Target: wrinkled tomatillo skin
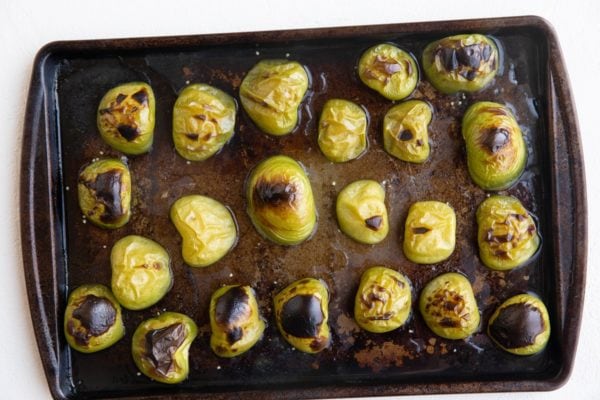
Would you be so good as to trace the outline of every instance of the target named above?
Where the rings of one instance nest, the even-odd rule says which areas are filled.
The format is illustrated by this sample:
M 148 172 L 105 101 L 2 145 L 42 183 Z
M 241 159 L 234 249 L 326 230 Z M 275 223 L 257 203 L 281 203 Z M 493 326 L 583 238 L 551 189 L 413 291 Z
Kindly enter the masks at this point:
M 412 56 L 407 52 L 393 45 L 384 43 L 372 47 L 366 50 L 361 57 L 358 64 L 358 73 L 359 77 L 364 84 L 370 88 L 376 91 L 389 100 L 400 100 L 410 95 L 414 90 L 419 80 L 419 74 L 416 62 Z
M 111 284 L 112 290 L 115 296 L 124 307 L 131 310 L 139 310 L 147 308 L 161 300 L 171 288 L 173 284 L 173 277 L 169 254 L 161 245 L 145 237 L 134 235 L 129 235 L 116 242 L 112 247 L 110 260 L 112 273 Z
M 409 100 L 393 107 L 385 114 L 383 126 L 384 149 L 391 155 L 401 160 L 414 163 L 423 163 L 429 158 L 430 150 L 428 127 L 432 118 L 432 113 L 431 108 L 428 103 L 420 100 Z
M 455 248 L 456 236 L 456 216 L 454 210 L 448 204 L 437 201 L 422 201 L 413 203 L 409 209 L 405 225 L 403 248 L 405 256 L 411 261 L 420 264 L 432 264 L 440 262 L 447 259 L 453 252 Z
M 476 34 L 462 34 L 441 39 L 430 44 L 424 50 L 422 60 L 425 75 L 435 88 L 444 93 L 454 93 L 460 91 L 473 92 L 481 90 L 489 84 L 497 73 L 499 64 L 499 53 L 494 41 L 484 35 Z
M 303 168 L 299 163 L 287 156 L 273 156 L 263 161 L 253 169 L 246 183 L 246 191 L 247 211 L 257 231 L 266 238 L 281 245 L 293 245 L 301 243 L 311 236 L 316 226 L 317 217 L 311 184 Z
M 184 158 L 191 161 L 203 161 L 220 151 L 233 135 L 236 117 L 236 104 L 232 97 L 217 88 L 204 84 L 192 84 L 183 89 L 179 95 L 173 109 L 173 128 L 172 135 L 176 151 Z
M 515 118 L 508 108 L 501 104 L 486 101 L 475 103 L 467 109 L 462 121 L 462 133 L 466 146 L 468 170 L 473 181 L 484 190 L 494 191 L 507 189 L 519 179 L 526 165 L 527 159 L 527 150 L 521 130 Z
M 237 227 L 232 212 L 218 201 L 206 196 L 198 195 L 190 195 L 179 198 L 171 207 L 170 214 L 171 220 L 182 238 L 182 256 L 187 265 L 194 267 L 206 267 L 213 264 L 221 259 L 233 248 L 237 241 Z
M 328 324 L 328 314 L 329 294 L 328 289 L 323 281 L 312 278 L 305 278 L 291 284 L 274 297 L 275 313 L 278 328 L 285 340 L 300 351 L 308 353 L 318 353 L 329 346 L 331 339 L 330 330 Z
M 541 242 L 534 220 L 518 199 L 510 196 L 493 195 L 479 205 L 476 215 L 478 226 L 478 236 L 479 254 L 482 261 L 487 267 L 497 270 L 509 270 L 520 266 L 527 262 L 537 251 Z
M 68 299 L 64 317 L 64 333 L 68 343 L 75 350 L 85 353 L 91 353 L 99 351 L 111 346 L 121 339 L 125 333 L 121 308 L 116 299 L 108 288 L 99 284 L 81 285 L 71 293 Z
M 367 269 L 362 275 L 359 287 L 355 297 L 354 316 L 358 325 L 365 330 L 376 333 L 382 333 L 391 331 L 404 325 L 410 315 L 412 302 L 411 285 L 407 278 L 402 274 L 392 269 L 378 266 Z
M 427 325 L 436 335 L 449 339 L 462 339 L 466 338 L 475 332 L 479 326 L 480 318 L 479 310 L 470 283 L 465 276 L 457 273 L 445 273 L 435 278 L 428 283 L 423 290 L 420 297 L 419 309 Z
M 299 107 L 306 93 L 309 83 L 309 77 L 303 66 L 297 62 L 286 60 L 261 60 L 248 73 L 242 82 L 240 88 L 240 98 L 243 108 L 252 120 L 263 132 L 277 136 L 285 135 L 293 131 L 299 120 Z
M 550 325 L 548 311 L 543 302 L 536 296 L 529 294 L 521 294 L 510 298 L 500 305 L 491 317 L 488 324 L 488 334 L 495 343 L 502 349 L 510 353 L 523 356 L 535 354 L 543 350 L 547 344 L 550 336 Z
M 380 242 L 385 239 L 389 231 L 388 215 L 385 203 L 385 190 L 378 182 L 371 180 L 360 180 L 352 183 L 345 187 L 338 195 L 336 203 L 336 211 L 338 222 L 342 231 L 351 238 L 359 242 L 367 244 L 375 244 Z
M 325 104 L 320 116 L 318 132 L 318 143 L 320 148 L 323 153 L 330 161 L 337 162 L 346 162 L 357 158 L 365 152 L 367 147 L 367 117 L 365 111 L 358 105 L 350 101 L 341 99 L 330 99 Z
M 249 350 L 261 339 L 266 326 L 264 321 L 260 314 L 254 290 L 250 286 L 230 285 L 220 288 L 212 294 L 210 305 L 210 317 L 211 335 L 210 344 L 213 351 L 217 356 L 229 358 L 237 356 Z
M 160 316 L 143 321 L 137 328 L 132 339 L 132 354 L 135 364 L 142 373 L 148 377 L 159 382 L 170 384 L 176 384 L 186 379 L 189 372 L 189 347 L 197 335 L 197 327 L 194 321 L 183 314 L 172 312 L 164 312 Z
M 152 89 L 148 84 L 141 82 L 132 82 L 120 85 L 108 91 L 101 100 L 97 112 L 97 125 L 100 133 L 105 142 L 115 149 L 129 155 L 138 155 L 149 151 L 153 143 L 155 120 L 155 97 Z
M 85 218 L 97 226 L 108 229 L 114 229 L 122 227 L 129 221 L 131 214 L 131 177 L 128 166 L 116 159 L 103 159 L 91 163 L 83 168 L 79 175 L 78 182 L 78 196 L 79 206 Z

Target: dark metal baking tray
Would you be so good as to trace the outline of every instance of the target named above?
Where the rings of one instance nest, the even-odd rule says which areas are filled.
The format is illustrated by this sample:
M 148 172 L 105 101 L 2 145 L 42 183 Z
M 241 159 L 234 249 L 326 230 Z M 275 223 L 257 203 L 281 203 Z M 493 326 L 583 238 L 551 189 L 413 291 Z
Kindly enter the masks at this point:
M 554 390 L 568 379 L 576 352 L 585 283 L 587 224 L 584 174 L 578 126 L 563 60 L 554 30 L 538 16 L 495 19 L 175 37 L 57 42 L 42 48 L 35 61 L 26 114 L 21 175 L 21 223 L 24 264 L 31 313 L 41 357 L 52 394 L 57 398 L 195 398 L 199 397 L 304 398 L 431 393 Z M 386 265 L 402 271 L 412 280 L 414 301 L 427 280 L 445 271 L 460 271 L 471 279 L 485 324 L 496 305 L 516 292 L 531 291 L 540 295 L 549 307 L 552 329 L 550 344 L 542 353 L 529 357 L 512 356 L 494 347 L 482 328 L 467 341 L 443 340 L 428 330 L 415 308 L 406 327 L 380 335 L 360 331 L 351 318 L 352 301 L 362 270 L 373 265 Z M 355 75 L 356 60 L 367 47 L 380 42 L 393 42 L 419 58 L 426 43 L 446 35 L 478 31 L 495 37 L 502 50 L 501 72 L 490 87 L 476 94 L 441 95 L 423 77 L 412 97 L 427 100 L 435 108 L 430 130 L 433 154 L 427 164 L 415 165 L 394 160 L 383 151 L 380 137 L 382 116 L 393 104 L 362 85 Z M 487 195 L 468 178 L 459 121 L 465 109 L 475 100 L 492 100 L 511 105 L 525 133 L 530 155 L 527 168 L 519 183 L 505 193 L 516 196 L 537 216 L 544 244 L 538 257 L 527 266 L 505 273 L 487 270 L 477 258 L 475 208 Z M 240 109 L 235 136 L 220 154 L 202 163 L 188 163 L 174 152 L 171 137 L 171 112 L 178 92 L 189 82 L 206 82 L 238 97 L 239 84 L 246 71 L 261 58 L 287 58 L 300 61 L 312 73 L 311 89 L 301 108 L 301 121 L 295 132 L 279 139 L 259 132 Z M 62 319 L 68 292 L 82 283 L 110 283 L 109 251 L 116 239 L 133 232 L 155 239 L 167 248 L 172 258 L 175 278 L 173 289 L 160 303 L 144 311 L 125 311 L 126 337 L 114 346 L 96 354 L 83 354 L 70 350 L 62 333 Z M 77 205 L 76 187 L 79 168 L 97 157 L 122 156 L 102 142 L 95 125 L 95 111 L 102 94 L 113 85 L 134 80 L 150 82 L 155 91 L 157 103 L 155 145 L 149 154 L 128 158 L 134 181 L 132 221 L 119 230 L 103 230 L 84 223 Z M 280 153 L 290 155 L 305 164 L 314 188 L 319 216 L 318 230 L 309 242 L 293 247 L 276 246 L 262 239 L 253 228 L 245 211 L 243 187 L 247 171 L 265 156 Z M 207 194 L 232 207 L 239 225 L 240 240 L 235 249 L 214 266 L 195 270 L 182 263 L 179 236 L 167 217 L 170 206 L 181 194 Z M 139 322 L 164 310 L 185 312 L 199 324 L 200 334 L 190 350 L 191 374 L 183 384 L 170 386 L 151 381 L 137 371 L 130 355 L 131 335 Z M 316 356 L 293 351 L 278 334 L 272 316 L 272 295 L 294 280 L 308 275 L 324 279 L 331 289 L 330 322 L 333 333 L 332 347 Z M 207 308 L 210 295 L 220 284 L 247 283 L 255 286 L 263 313 L 270 323 L 263 340 L 247 354 L 233 359 L 219 359 L 209 349 Z M 450 259 L 434 266 L 413 265 L 402 254 L 400 240 L 407 211 L 412 202 L 428 198 L 449 202 L 457 213 L 457 247 Z M 356 244 L 338 230 L 333 210 L 334 199 L 342 186 L 358 178 L 373 178 L 385 184 L 391 229 L 386 240 L 375 247 Z M 316 145 L 316 121 L 325 99 L 343 97 L 361 103 L 369 112 L 369 150 L 362 158 L 346 164 L 329 164 Z

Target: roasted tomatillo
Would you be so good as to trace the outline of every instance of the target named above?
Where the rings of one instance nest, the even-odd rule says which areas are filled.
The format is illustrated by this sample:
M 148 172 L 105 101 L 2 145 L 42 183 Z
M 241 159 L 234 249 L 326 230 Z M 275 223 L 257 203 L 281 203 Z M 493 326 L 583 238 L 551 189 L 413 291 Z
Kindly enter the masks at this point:
M 318 353 L 329 346 L 331 338 L 330 330 L 328 324 L 328 315 L 329 293 L 327 287 L 323 281 L 312 278 L 305 278 L 291 284 L 276 295 L 274 299 L 276 320 L 279 330 L 286 341 L 299 350 L 308 353 Z
M 317 218 L 316 209 L 311 184 L 303 168 L 299 163 L 287 156 L 273 156 L 263 161 L 253 169 L 246 183 L 246 193 L 247 211 L 255 227 L 260 234 L 273 242 L 284 245 L 293 245 L 301 243 L 310 237 L 315 229 Z
M 153 143 L 155 120 L 155 98 L 152 89 L 148 84 L 141 82 L 132 82 L 120 85 L 108 91 L 101 100 L 97 112 L 97 125 L 103 139 L 112 147 L 121 152 L 132 155 L 138 155 L 149 151 Z
M 197 335 L 197 327 L 194 321 L 184 314 L 172 312 L 164 312 L 160 316 L 143 321 L 134 332 L 132 340 L 132 354 L 135 364 L 142 373 L 150 378 L 162 383 L 173 384 L 181 382 L 187 378 L 189 371 L 189 347 Z
M 80 352 L 87 353 L 97 352 L 111 346 L 121 339 L 125 333 L 121 308 L 116 299 L 108 288 L 99 284 L 89 284 L 80 286 L 71 293 L 68 299 L 64 317 L 64 333 L 68 343 L 72 348 Z

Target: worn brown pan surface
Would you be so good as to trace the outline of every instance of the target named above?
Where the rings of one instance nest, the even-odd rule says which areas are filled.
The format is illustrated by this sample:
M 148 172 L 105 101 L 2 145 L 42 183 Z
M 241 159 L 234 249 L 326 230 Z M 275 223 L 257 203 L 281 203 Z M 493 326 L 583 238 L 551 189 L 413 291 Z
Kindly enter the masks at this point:
M 251 398 L 290 398 L 555 389 L 568 379 L 572 367 L 580 323 L 586 264 L 587 224 L 584 175 L 578 127 L 561 53 L 553 29 L 536 16 L 495 19 L 218 35 L 52 43 L 41 50 L 35 62 L 26 115 L 21 184 L 23 255 L 30 307 L 41 356 L 52 393 L 57 398 L 135 397 L 144 398 L 238 397 L 240 392 Z M 361 331 L 352 320 L 353 299 L 361 272 L 373 265 L 384 265 L 404 272 L 412 282 L 414 304 L 425 283 L 442 272 L 459 271 L 471 280 L 484 324 L 500 301 L 525 290 L 540 295 L 549 308 L 552 330 L 549 346 L 540 354 L 529 357 L 512 356 L 496 348 L 485 333 L 485 324 L 467 341 L 442 340 L 427 329 L 415 306 L 408 324 L 385 335 Z M 365 87 L 356 77 L 356 62 L 366 47 L 388 41 L 412 52 L 419 61 L 424 45 L 445 35 L 474 32 L 491 35 L 502 48 L 501 72 L 489 88 L 475 94 L 440 95 L 423 77 L 411 97 L 428 101 L 435 111 L 430 129 L 431 157 L 424 165 L 406 164 L 389 156 L 382 148 L 382 118 L 393 103 Z M 459 125 L 465 109 L 476 100 L 491 100 L 510 105 L 525 133 L 529 154 L 527 169 L 517 185 L 504 192 L 518 197 L 537 217 L 544 244 L 538 256 L 528 265 L 508 273 L 494 272 L 483 266 L 477 255 L 475 209 L 487 194 L 470 180 Z M 189 163 L 175 153 L 171 138 L 172 107 L 180 90 L 190 81 L 212 84 L 239 99 L 239 85 L 246 72 L 261 58 L 287 58 L 301 62 L 311 72 L 311 89 L 301 108 L 301 122 L 292 134 L 279 138 L 260 133 L 240 107 L 235 135 L 222 152 L 203 163 Z M 68 293 L 83 283 L 110 284 L 110 246 L 127 234 L 140 234 L 162 243 L 172 257 L 175 280 L 171 291 L 159 304 L 142 311 L 124 311 L 127 335 L 113 347 L 95 354 L 83 354 L 70 350 L 62 333 L 62 320 Z M 157 97 L 155 143 L 150 154 L 126 158 L 133 176 L 133 216 L 122 229 L 104 230 L 85 223 L 77 206 L 76 186 L 79 169 L 94 158 L 123 156 L 104 143 L 96 130 L 95 113 L 101 97 L 110 88 L 126 81 L 150 82 Z M 319 217 L 318 228 L 311 240 L 294 247 L 277 246 L 259 237 L 246 214 L 243 187 L 248 171 L 261 160 L 274 153 L 292 156 L 305 166 L 313 186 Z M 201 331 L 190 350 L 190 379 L 174 387 L 154 382 L 138 373 L 130 354 L 131 335 L 141 321 L 164 310 L 183 312 L 195 320 Z M 167 216 L 172 202 L 186 194 L 207 194 L 231 207 L 239 227 L 239 243 L 224 259 L 206 269 L 186 267 L 180 255 L 181 238 Z M 315 356 L 294 351 L 277 332 L 272 311 L 272 296 L 295 279 L 310 276 L 323 279 L 331 289 L 330 319 L 332 347 Z M 219 359 L 209 348 L 208 305 L 211 293 L 221 285 L 235 283 L 251 284 L 256 290 L 262 313 L 270 323 L 262 340 L 249 353 L 235 359 Z M 408 206 L 419 199 L 447 201 L 457 213 L 457 247 L 450 259 L 433 266 L 415 265 L 403 256 L 401 243 Z M 384 183 L 391 228 L 387 239 L 375 246 L 358 245 L 339 231 L 333 210 L 337 193 L 347 184 L 359 178 L 371 178 Z M 369 151 L 359 159 L 345 164 L 330 164 L 318 150 L 315 125 L 325 100 L 333 97 L 349 99 L 363 105 L 369 112 Z

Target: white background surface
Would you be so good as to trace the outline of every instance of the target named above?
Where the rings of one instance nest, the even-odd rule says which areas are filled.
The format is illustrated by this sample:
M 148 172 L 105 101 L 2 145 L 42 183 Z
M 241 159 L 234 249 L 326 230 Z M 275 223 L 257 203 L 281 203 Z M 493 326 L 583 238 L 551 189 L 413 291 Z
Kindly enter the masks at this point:
M 596 205 L 600 200 L 600 158 L 598 152 L 600 137 L 598 126 L 600 84 L 600 4 L 597 0 L 552 2 L 503 0 L 494 2 L 438 0 L 387 1 L 379 0 L 353 2 L 348 0 L 337 3 L 324 0 L 282 1 L 188 1 L 95 1 L 91 2 L 0 0 L 0 183 L 0 207 L 4 223 L 0 224 L 0 322 L 0 399 L 46 399 L 50 397 L 38 354 L 29 313 L 20 248 L 18 189 L 20 152 L 24 110 L 33 59 L 39 48 L 48 42 L 58 40 L 193 34 L 371 24 L 524 15 L 532 14 L 544 17 L 555 27 L 562 46 L 578 112 L 586 162 L 589 214 L 589 257 L 586 302 L 578 351 L 571 380 L 560 390 L 548 393 L 526 393 L 474 395 L 423 396 L 418 399 L 461 399 L 466 398 L 489 399 L 600 399 L 600 352 L 598 308 L 600 304 L 600 272 L 594 262 L 600 258 L 600 216 Z

